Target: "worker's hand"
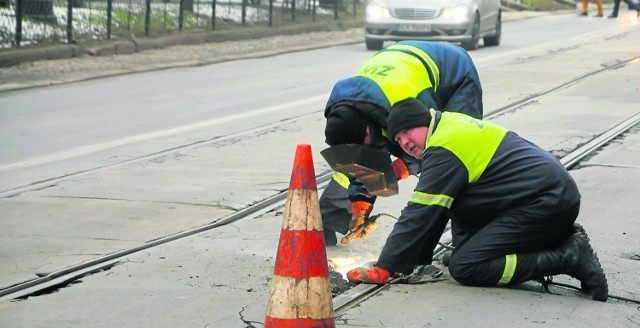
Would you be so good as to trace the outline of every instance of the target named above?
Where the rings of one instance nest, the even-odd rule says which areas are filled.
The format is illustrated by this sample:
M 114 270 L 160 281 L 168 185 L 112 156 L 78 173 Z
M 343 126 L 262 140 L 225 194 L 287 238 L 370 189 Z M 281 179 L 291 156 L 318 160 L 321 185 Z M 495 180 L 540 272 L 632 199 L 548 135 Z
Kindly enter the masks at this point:
M 363 228 L 356 234 L 355 239 L 364 240 L 368 234 L 375 230 L 377 228 L 378 224 L 379 223 L 375 222 L 375 218 L 370 217 L 369 219 L 365 220 L 365 223 L 363 224 Z
M 347 274 L 347 277 L 350 282 L 359 282 L 377 284 L 385 284 L 389 282 L 390 276 L 388 271 L 379 267 L 368 268 L 361 267 L 350 270 Z
M 407 178 L 411 175 L 405 163 L 400 159 L 397 159 L 392 162 L 392 166 L 397 180 L 402 180 Z
M 367 236 L 370 233 L 376 229 L 378 225 L 376 221 L 378 216 L 374 215 L 368 217 L 362 225 L 358 228 L 357 228 L 355 232 L 349 231 L 341 240 L 341 244 L 347 244 L 355 239 L 364 240 Z
M 349 224 L 349 231 L 353 233 L 357 232 L 361 229 L 365 222 L 369 217 L 370 214 L 373 209 L 373 204 L 369 202 L 365 201 L 353 201 L 352 204 L 352 216 L 351 220 Z

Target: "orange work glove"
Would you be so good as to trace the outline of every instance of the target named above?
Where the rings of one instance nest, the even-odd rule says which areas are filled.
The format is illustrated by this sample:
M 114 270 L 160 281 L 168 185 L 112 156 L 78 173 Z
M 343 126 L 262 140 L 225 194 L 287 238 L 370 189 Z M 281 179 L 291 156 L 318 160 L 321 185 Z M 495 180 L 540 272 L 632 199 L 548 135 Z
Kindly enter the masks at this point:
M 362 227 L 357 228 L 355 232 L 349 231 L 341 240 L 341 244 L 347 244 L 355 239 L 364 240 L 368 234 L 369 234 L 377 228 L 378 224 L 376 221 L 377 219 L 377 215 L 368 217 L 361 226 Z
M 347 277 L 350 282 L 358 282 L 378 284 L 385 284 L 389 282 L 390 276 L 388 271 L 379 267 L 368 268 L 361 267 L 350 270 L 347 274 Z
M 352 203 L 352 216 L 351 220 L 349 224 L 349 230 L 353 233 L 357 232 L 369 217 L 370 214 L 373 209 L 373 204 L 365 201 L 356 201 Z
M 364 223 L 362 231 L 361 230 L 359 234 L 357 234 L 355 238 L 360 240 L 364 240 L 368 234 L 372 232 L 378 227 L 378 223 L 374 221 L 374 223 L 368 220 Z
M 397 179 L 402 180 L 408 178 L 410 175 L 409 171 L 405 163 L 400 159 L 396 159 L 396 160 L 392 162 L 392 166 Z

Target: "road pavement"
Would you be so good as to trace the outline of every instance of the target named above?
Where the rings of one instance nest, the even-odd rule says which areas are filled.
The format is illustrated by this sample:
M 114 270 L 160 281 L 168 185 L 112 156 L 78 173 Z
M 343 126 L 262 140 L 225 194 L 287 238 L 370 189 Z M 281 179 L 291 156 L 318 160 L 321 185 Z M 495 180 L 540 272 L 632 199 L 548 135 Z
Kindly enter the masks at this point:
M 282 213 L 274 212 L 246 221 L 242 221 L 133 255 L 110 269 L 90 275 L 62 288 L 22 301 L 0 303 L 0 321 L 8 327 L 261 327 L 264 319 L 275 248 L 272 237 L 281 230 Z M 603 327 L 639 327 L 640 323 L 638 304 L 612 299 L 606 303 L 594 302 L 585 295 L 551 288 L 554 294 L 540 292 L 538 283 L 528 283 L 518 288 L 475 288 L 462 286 L 450 280 L 421 285 L 391 285 L 384 292 L 337 316 L 338 327 Z M 581 189 L 583 200 L 580 221 L 586 228 L 605 270 L 612 295 L 639 299 L 640 251 L 636 237 L 640 231 L 636 198 L 640 177 L 637 155 L 640 151 L 640 134 L 637 126 L 634 131 L 617 140 L 572 171 Z M 574 104 L 544 131 L 520 126 L 518 131 L 535 137 L 545 149 L 560 140 L 569 148 L 582 140 L 574 137 L 593 130 L 595 122 L 607 124 L 637 111 L 637 98 L 629 98 L 624 85 L 639 85 L 640 70 L 637 65 L 628 65 L 573 87 L 560 90 L 551 101 L 557 106 L 541 103 L 529 105 L 537 108 L 527 122 L 531 122 L 569 102 Z M 179 156 L 140 163 L 97 176 L 85 177 L 74 186 L 78 196 L 85 190 L 99 186 L 117 186 L 128 180 L 126 195 L 140 194 L 139 185 L 152 185 L 154 177 L 173 175 L 184 179 L 191 172 L 203 172 L 206 168 L 193 165 L 210 163 L 224 152 L 244 154 L 242 145 L 233 145 L 222 150 L 207 146 L 186 151 Z M 45 81 L 55 84 L 112 74 L 125 74 L 135 71 L 125 68 L 140 53 L 125 56 L 107 56 L 106 61 L 122 63 L 122 70 L 115 73 L 101 66 L 92 71 L 88 62 L 86 70 L 95 74 L 91 77 L 64 64 L 58 72 L 68 72 L 68 80 L 54 80 L 45 74 L 48 69 L 43 66 L 29 78 L 25 72 L 18 88 L 38 86 Z M 330 259 L 354 259 L 363 263 L 375 259 L 393 222 L 385 219 L 376 232 L 364 242 L 353 242 L 350 247 L 338 246 L 326 249 Z M 144 216 L 161 220 L 162 224 L 177 225 L 181 215 L 216 216 L 208 209 L 197 209 L 200 213 L 178 212 L 168 202 L 154 204 L 152 213 L 131 213 L 132 217 Z M 295 126 L 260 137 L 263 147 L 307 139 L 305 127 Z M 61 184 L 29 194 L 43 203 L 37 214 L 45 218 L 50 211 L 59 210 L 47 206 L 51 195 L 74 196 Z M 379 200 L 375 211 L 394 213 L 405 204 L 410 188 L 401 188 L 401 196 Z M 87 199 L 83 207 L 70 215 L 105 211 L 104 218 L 108 218 L 109 197 Z M 577 111 L 588 116 L 594 125 L 573 125 L 564 121 Z M 5 200 L 5 205 L 15 202 L 13 217 L 29 216 L 16 200 Z M 321 129 L 323 122 L 319 116 L 304 123 L 306 127 Z M 286 172 L 292 163 L 287 159 L 274 159 Z M 555 281 L 576 285 L 576 281 L 560 275 Z M 318 151 L 322 146 L 322 137 L 316 137 L 312 146 Z M 597 106 L 615 106 L 616 112 L 605 113 Z M 625 44 L 613 41 L 611 51 L 620 51 Z M 248 169 L 252 164 L 239 161 L 237 170 Z M 91 257 L 91 250 L 79 250 L 79 255 Z M 363 42 L 360 35 L 344 42 Z M 268 188 L 277 189 L 287 183 L 282 181 Z M 185 184 L 197 189 L 198 179 Z M 496 120 L 501 123 L 510 121 L 507 115 Z M 83 235 L 82 226 L 78 230 L 66 233 Z M 232 249 L 250 242 L 251 248 Z M 57 61 L 44 61 L 41 65 L 55 65 Z M 167 193 L 185 193 L 185 190 L 168 190 Z M 415 184 L 413 177 L 402 184 Z M 159 69 L 151 64 L 147 69 Z M 141 171 L 148 175 L 144 181 Z M 35 239 L 45 236 L 29 236 Z
M 0 52 L 0 61 L 15 62 L 24 56 L 31 60 L 16 65 L 0 67 L 0 92 L 28 88 L 54 85 L 110 76 L 177 67 L 202 66 L 226 61 L 271 56 L 283 53 L 321 48 L 329 46 L 365 42 L 362 27 L 348 28 L 329 31 L 317 31 L 307 32 L 304 28 L 299 31 L 304 33 L 283 32 L 278 29 L 269 29 L 263 32 L 263 37 L 251 39 L 243 35 L 244 31 L 236 31 L 239 40 L 229 40 L 218 42 L 210 42 L 193 45 L 172 45 L 170 38 L 165 45 L 159 44 L 153 49 L 127 54 L 111 55 L 107 52 L 93 51 L 94 56 L 85 55 L 80 57 L 42 60 L 50 56 L 43 52 L 26 56 L 21 52 Z M 522 19 L 544 15 L 565 13 L 566 11 L 543 12 L 506 10 L 503 14 L 503 21 Z

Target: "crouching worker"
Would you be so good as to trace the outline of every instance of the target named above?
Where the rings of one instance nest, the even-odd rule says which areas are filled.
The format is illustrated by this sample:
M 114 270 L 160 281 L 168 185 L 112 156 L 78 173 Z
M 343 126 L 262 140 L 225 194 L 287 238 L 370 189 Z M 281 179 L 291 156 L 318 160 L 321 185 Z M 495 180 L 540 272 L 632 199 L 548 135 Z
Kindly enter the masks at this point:
M 334 85 L 325 108 L 326 125 L 325 132 L 327 145 L 355 144 L 366 145 L 388 153 L 398 158 L 392 163 L 396 176 L 400 180 L 419 174 L 420 166 L 419 161 L 404 153 L 387 133 L 386 118 L 394 103 L 408 97 L 414 97 L 429 107 L 442 111 L 461 112 L 481 119 L 483 114 L 482 89 L 477 71 L 472 59 L 466 51 L 458 46 L 439 42 L 413 41 L 400 41 L 377 53 L 368 60 L 356 75 L 340 80 Z M 326 245 L 335 245 L 337 241 L 336 231 L 348 236 L 364 223 L 368 223 L 377 197 L 370 194 L 361 181 L 337 172 L 319 199 Z M 455 224 L 452 228 L 453 244 L 462 239 Z M 364 240 L 366 233 L 356 238 Z M 365 225 L 364 231 L 372 227 Z M 343 244 L 350 238 L 343 238 Z
M 390 134 L 406 153 L 422 160 L 422 167 L 417 186 L 389 236 L 374 267 L 353 269 L 346 275 L 350 281 L 382 284 L 389 281 L 390 273 L 394 275 L 410 273 L 415 266 L 431 263 L 434 249 L 443 233 L 449 217 L 467 233 L 467 238 L 456 247 L 448 266 L 451 277 L 463 285 L 476 286 L 508 286 L 547 276 L 566 274 L 579 280 L 584 291 L 589 292 L 594 300 L 607 301 L 608 289 L 605 275 L 582 226 L 574 224 L 579 212 L 580 195 L 576 184 L 570 174 L 553 155 L 503 127 L 462 114 L 428 109 L 418 101 L 410 98 L 394 104 L 387 121 Z

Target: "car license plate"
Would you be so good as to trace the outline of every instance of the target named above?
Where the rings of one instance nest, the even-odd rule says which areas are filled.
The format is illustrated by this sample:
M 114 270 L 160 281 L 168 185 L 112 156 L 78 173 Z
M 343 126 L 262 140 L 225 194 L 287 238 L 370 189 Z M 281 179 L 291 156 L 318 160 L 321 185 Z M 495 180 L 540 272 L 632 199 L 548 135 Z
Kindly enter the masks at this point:
M 406 32 L 430 32 L 432 27 L 428 24 L 399 24 L 398 29 L 399 31 Z

